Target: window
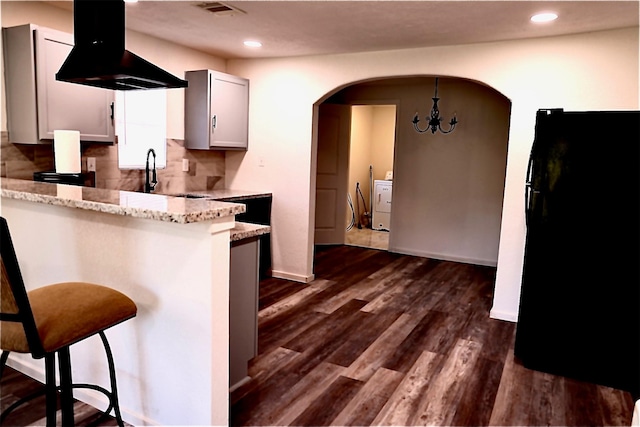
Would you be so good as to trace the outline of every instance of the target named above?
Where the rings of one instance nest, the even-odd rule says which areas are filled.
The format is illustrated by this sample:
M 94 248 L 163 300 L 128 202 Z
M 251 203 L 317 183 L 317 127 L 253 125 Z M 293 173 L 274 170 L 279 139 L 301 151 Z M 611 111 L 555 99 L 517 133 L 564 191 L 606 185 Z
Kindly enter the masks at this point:
M 147 153 L 150 148 L 154 149 L 156 156 L 156 168 L 166 168 L 166 130 L 167 126 L 166 119 L 166 91 L 159 89 L 153 90 L 127 91 L 116 91 L 115 108 L 115 131 L 118 138 L 118 164 L 120 169 L 145 169 Z

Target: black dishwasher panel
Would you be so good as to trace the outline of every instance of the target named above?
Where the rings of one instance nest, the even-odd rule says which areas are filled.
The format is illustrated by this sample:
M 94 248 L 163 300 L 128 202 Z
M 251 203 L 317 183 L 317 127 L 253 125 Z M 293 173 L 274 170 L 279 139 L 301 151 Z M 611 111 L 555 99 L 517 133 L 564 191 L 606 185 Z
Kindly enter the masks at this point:
M 235 203 L 243 203 L 246 207 L 246 212 L 236 215 L 236 221 L 271 226 L 271 218 L 272 196 L 265 196 L 263 197 L 253 197 L 229 201 Z M 259 271 L 260 279 L 271 276 L 271 235 L 267 234 L 260 236 L 260 262 Z

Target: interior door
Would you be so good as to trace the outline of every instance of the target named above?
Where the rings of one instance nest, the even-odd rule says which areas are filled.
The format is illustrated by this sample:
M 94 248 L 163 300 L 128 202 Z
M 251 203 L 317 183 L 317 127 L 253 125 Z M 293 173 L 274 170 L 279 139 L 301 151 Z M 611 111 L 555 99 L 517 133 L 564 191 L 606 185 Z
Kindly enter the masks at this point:
M 315 227 L 315 244 L 344 244 L 346 231 L 346 214 L 351 123 L 351 107 L 347 105 L 321 104 L 319 110 L 316 192 Z

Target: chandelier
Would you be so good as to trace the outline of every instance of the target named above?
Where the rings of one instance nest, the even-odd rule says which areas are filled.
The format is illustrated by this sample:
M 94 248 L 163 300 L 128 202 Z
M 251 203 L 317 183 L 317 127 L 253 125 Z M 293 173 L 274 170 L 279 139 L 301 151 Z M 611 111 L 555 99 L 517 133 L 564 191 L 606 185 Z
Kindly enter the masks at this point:
M 430 130 L 432 134 L 435 134 L 437 130 L 444 134 L 451 133 L 455 128 L 458 122 L 455 113 L 449 124 L 449 129 L 445 131 L 441 126 L 441 121 L 444 119 L 440 117 L 440 113 L 438 107 L 438 102 L 440 98 L 438 98 L 438 78 L 435 79 L 435 94 L 433 98 L 433 105 L 430 114 L 430 118 L 428 122 L 428 128 L 421 130 L 418 124 L 420 120 L 417 111 L 412 121 L 415 130 L 421 134 Z M 426 120 L 429 117 L 425 117 Z

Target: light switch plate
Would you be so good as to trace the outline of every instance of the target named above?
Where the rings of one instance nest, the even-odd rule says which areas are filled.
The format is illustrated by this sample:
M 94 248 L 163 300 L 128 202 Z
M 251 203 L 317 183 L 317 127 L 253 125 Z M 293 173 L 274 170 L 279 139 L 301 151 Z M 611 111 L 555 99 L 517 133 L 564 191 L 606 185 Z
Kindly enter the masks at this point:
M 189 170 L 189 160 L 187 159 L 183 159 L 182 162 L 182 171 L 184 172 L 188 172 Z
M 87 170 L 90 172 L 95 172 L 96 170 L 96 158 L 94 157 L 88 157 L 87 160 Z

